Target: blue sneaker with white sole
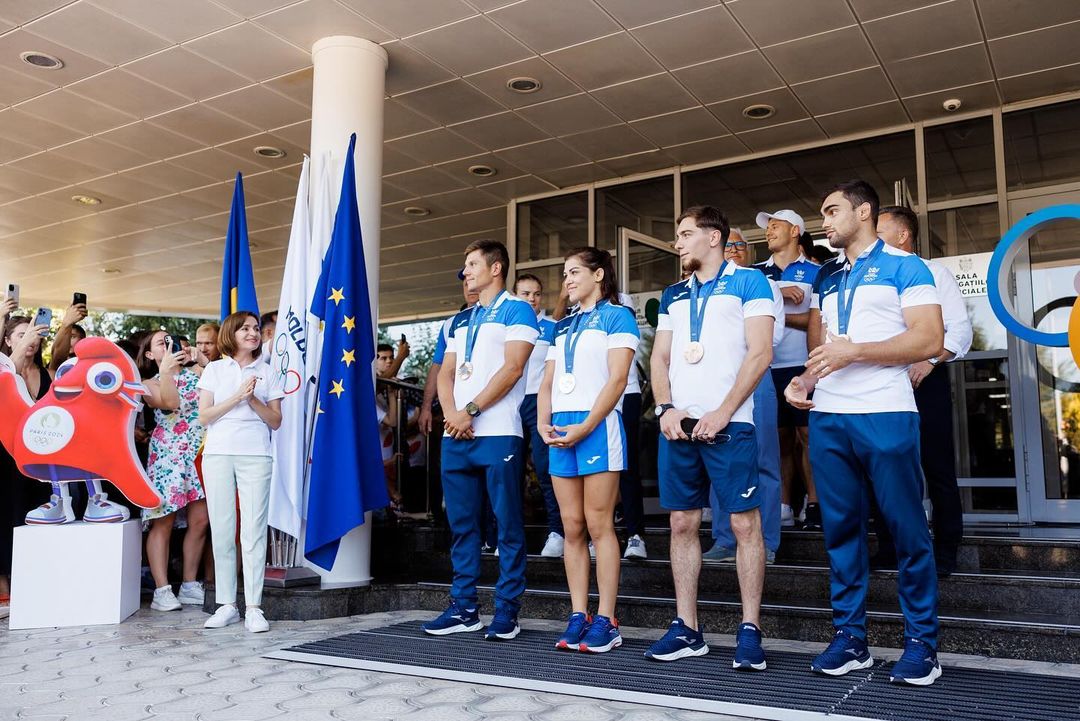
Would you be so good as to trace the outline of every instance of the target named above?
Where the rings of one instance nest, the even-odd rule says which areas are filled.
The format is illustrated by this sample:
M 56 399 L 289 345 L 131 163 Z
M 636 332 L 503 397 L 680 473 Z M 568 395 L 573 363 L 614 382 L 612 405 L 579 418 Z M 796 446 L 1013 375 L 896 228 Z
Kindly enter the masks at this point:
M 904 652 L 899 660 L 894 665 L 890 673 L 890 682 L 897 684 L 907 684 L 921 686 L 931 685 L 938 678 L 942 675 L 942 669 L 937 659 L 935 650 L 925 642 L 918 639 L 908 638 L 905 642 Z
M 701 631 L 689 628 L 681 618 L 676 618 L 671 624 L 666 634 L 662 638 L 651 645 L 644 655 L 651 660 L 664 661 L 674 661 L 685 657 L 702 656 L 709 652 L 709 648 L 705 641 Z
M 476 604 L 466 604 L 453 598 L 447 609 L 437 618 L 422 625 L 423 631 L 428 634 L 438 636 L 456 633 L 477 631 L 482 628 Z
M 593 620 L 579 646 L 580 652 L 599 653 L 607 652 L 622 645 L 622 639 L 618 629 L 618 621 L 598 614 Z
M 741 623 L 737 633 L 737 644 L 734 655 L 733 668 L 739 670 L 765 670 L 767 666 L 766 657 L 761 644 L 762 635 L 760 629 L 752 623 Z
M 558 640 L 555 645 L 556 649 L 563 650 L 577 650 L 588 629 L 592 619 L 585 612 L 576 612 L 569 615 L 567 629 Z
M 516 611 L 505 607 L 501 607 L 496 609 L 494 616 L 485 633 L 485 639 L 490 640 L 510 640 L 516 637 L 520 632 L 520 627 L 518 623 Z
M 873 665 L 874 661 L 864 640 L 857 637 L 842 629 L 837 629 L 833 640 L 824 652 L 818 655 L 811 664 L 811 671 L 833 676 L 840 676 L 855 670 L 864 669 Z

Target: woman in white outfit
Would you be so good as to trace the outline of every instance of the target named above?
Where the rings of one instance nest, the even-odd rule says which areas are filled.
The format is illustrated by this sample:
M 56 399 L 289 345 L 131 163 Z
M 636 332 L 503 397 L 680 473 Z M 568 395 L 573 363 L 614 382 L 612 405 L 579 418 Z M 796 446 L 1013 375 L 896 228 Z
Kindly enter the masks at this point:
M 222 606 L 203 624 L 207 628 L 222 628 L 241 620 L 236 605 L 236 499 L 239 494 L 240 534 L 246 608 L 245 626 L 249 632 L 265 632 L 270 628 L 260 608 L 264 577 L 269 491 L 272 468 L 270 433 L 281 424 L 280 400 L 284 391 L 268 380 L 268 368 L 259 358 L 262 348 L 258 315 L 248 312 L 239 312 L 226 317 L 217 340 L 221 358 L 207 365 L 199 382 L 199 420 L 207 429 L 203 458 L 203 472 L 216 570 L 216 601 Z

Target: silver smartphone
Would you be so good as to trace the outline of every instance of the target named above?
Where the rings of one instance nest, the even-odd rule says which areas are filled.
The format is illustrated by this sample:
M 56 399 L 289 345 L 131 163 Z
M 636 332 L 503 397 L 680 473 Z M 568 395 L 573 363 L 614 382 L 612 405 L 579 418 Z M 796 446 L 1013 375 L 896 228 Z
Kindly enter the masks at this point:
M 18 306 L 19 300 L 19 285 L 14 283 L 9 283 L 7 286 L 6 299 L 13 299 Z

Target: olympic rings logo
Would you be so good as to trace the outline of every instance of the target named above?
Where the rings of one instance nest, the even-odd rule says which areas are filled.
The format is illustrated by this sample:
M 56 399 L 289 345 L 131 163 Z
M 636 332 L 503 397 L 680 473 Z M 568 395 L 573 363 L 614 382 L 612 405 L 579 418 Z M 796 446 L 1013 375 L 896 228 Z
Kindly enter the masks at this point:
M 303 384 L 301 375 L 296 371 L 290 368 L 289 338 L 286 332 L 282 332 L 277 335 L 274 343 L 273 352 L 277 365 L 277 372 L 282 380 L 282 387 L 286 396 L 296 393 Z
M 1080 220 L 1080 204 L 1067 204 L 1043 208 L 1027 216 L 1012 226 L 996 247 L 989 266 L 987 287 L 989 303 L 996 317 L 1008 331 L 1020 339 L 1033 344 L 1061 348 L 1068 347 L 1076 364 L 1080 367 L 1080 297 L 1073 300 L 1060 299 L 1037 311 L 1034 315 L 1035 325 L 1051 311 L 1072 305 L 1067 331 L 1054 333 L 1039 330 L 1020 321 L 1007 291 L 1010 273 L 1014 260 L 1030 238 L 1057 221 L 1064 219 Z M 1074 278 L 1074 286 L 1080 296 L 1080 274 Z

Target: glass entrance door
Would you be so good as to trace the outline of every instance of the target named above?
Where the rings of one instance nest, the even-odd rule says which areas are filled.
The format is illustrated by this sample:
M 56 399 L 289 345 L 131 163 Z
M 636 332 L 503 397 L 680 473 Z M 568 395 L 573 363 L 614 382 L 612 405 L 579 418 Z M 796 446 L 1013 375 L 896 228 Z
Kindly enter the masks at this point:
M 1067 348 L 1038 347 L 1018 341 L 1023 425 L 1023 438 L 1029 507 L 1032 522 L 1080 522 L 1080 373 Z M 1019 319 L 1028 325 L 1047 332 L 1059 333 L 1067 331 L 1070 312 L 1076 299 L 1080 282 L 1080 221 L 1062 220 L 1030 238 L 1014 261 L 1012 294 Z M 1080 193 L 1073 192 L 1012 200 L 1009 205 L 1010 221 L 1015 223 L 1026 215 L 1048 206 L 1080 202 Z

